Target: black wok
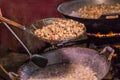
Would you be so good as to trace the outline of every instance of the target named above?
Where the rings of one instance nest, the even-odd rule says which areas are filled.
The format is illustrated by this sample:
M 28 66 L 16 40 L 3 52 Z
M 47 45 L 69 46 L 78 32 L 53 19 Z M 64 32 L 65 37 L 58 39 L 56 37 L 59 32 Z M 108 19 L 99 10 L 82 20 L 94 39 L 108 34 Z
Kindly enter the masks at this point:
M 47 58 L 48 60 L 48 66 L 53 66 L 51 65 L 65 62 L 69 62 L 68 61 L 74 64 L 81 64 L 87 66 L 89 66 L 94 71 L 97 73 L 97 76 L 99 80 L 103 79 L 104 76 L 108 73 L 110 66 L 110 61 L 112 57 L 113 56 L 110 56 L 114 54 L 114 50 L 110 47 L 105 47 L 100 53 L 104 53 L 107 50 L 109 50 L 111 54 L 110 55 L 107 60 L 107 57 L 106 57 L 95 50 L 87 48 L 75 47 L 70 47 L 66 48 L 62 48 L 57 50 L 50 51 L 43 54 L 43 56 Z M 21 80 L 27 80 L 31 75 L 32 74 L 37 70 L 37 72 L 39 68 L 34 65 L 31 63 L 27 63 L 20 67 L 19 72 L 18 70 Z M 37 79 L 36 77 L 35 79 Z M 34 80 L 34 77 L 33 78 Z
M 58 6 L 58 11 L 62 14 L 67 18 L 70 18 L 76 20 L 85 24 L 87 31 L 87 32 L 94 33 L 100 32 L 103 33 L 107 33 L 111 31 L 116 32 L 120 32 L 120 22 L 119 24 L 120 20 L 120 14 L 117 13 L 113 14 L 109 14 L 101 15 L 101 17 L 97 19 L 84 18 L 78 17 L 75 15 L 69 15 L 73 12 L 71 11 L 75 11 L 80 8 L 88 5 L 95 5 L 104 3 L 105 4 L 114 5 L 120 3 L 120 0 L 101 0 L 103 1 L 99 0 L 71 0 L 71 1 L 63 3 Z M 119 16 L 116 18 L 106 19 L 106 17 L 111 16 L 117 16 L 115 15 Z

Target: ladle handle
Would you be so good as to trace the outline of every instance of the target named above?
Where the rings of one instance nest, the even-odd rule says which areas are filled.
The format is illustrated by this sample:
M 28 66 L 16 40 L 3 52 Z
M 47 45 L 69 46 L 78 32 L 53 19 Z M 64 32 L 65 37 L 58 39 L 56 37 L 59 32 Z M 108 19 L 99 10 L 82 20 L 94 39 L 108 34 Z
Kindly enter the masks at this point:
M 26 46 L 22 41 L 15 33 L 9 26 L 9 25 L 4 22 L 3 23 L 10 31 L 14 36 L 20 43 L 24 48 L 27 52 L 29 55 L 31 59 L 32 55 L 28 48 Z
M 110 14 L 105 14 L 100 16 L 100 19 L 116 19 L 120 18 L 120 13 L 112 13 Z
M 9 24 L 15 26 L 13 27 L 24 28 L 24 26 L 16 22 L 11 20 L 4 17 L 0 16 L 0 21 L 5 22 Z

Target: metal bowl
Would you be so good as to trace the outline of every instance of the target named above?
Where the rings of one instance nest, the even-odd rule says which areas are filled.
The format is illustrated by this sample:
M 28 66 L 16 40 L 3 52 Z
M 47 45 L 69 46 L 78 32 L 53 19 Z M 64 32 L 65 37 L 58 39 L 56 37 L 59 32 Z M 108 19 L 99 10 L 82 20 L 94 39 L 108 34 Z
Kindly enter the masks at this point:
M 42 19 L 42 20 L 40 20 L 32 24 L 30 27 L 31 27 L 31 30 L 34 33 L 35 30 L 38 29 L 42 28 L 42 27 L 53 23 L 54 20 L 55 21 L 57 18 L 46 18 L 46 19 Z M 70 39 L 64 39 L 64 40 L 49 40 L 49 39 L 38 38 L 46 42 L 50 43 L 50 44 L 61 44 L 61 43 L 66 43 L 66 42 L 75 41 L 79 39 L 79 40 L 84 37 L 84 34 L 85 34 L 86 30 L 85 26 L 83 26 L 83 30 L 84 30 L 82 34 L 74 38 L 70 38 Z M 65 19 L 65 18 L 64 18 Z M 84 25 L 84 24 L 83 24 Z

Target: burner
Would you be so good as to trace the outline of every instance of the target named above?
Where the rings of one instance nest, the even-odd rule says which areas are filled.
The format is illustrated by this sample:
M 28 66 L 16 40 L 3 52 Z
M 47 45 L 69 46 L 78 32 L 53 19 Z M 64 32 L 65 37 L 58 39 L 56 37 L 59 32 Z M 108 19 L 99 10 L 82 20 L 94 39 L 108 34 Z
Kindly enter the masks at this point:
M 87 33 L 88 39 L 89 39 L 89 43 L 94 43 L 95 45 L 99 45 L 112 44 L 120 43 L 120 33 L 116 33 L 110 32 L 108 34 L 94 33 Z

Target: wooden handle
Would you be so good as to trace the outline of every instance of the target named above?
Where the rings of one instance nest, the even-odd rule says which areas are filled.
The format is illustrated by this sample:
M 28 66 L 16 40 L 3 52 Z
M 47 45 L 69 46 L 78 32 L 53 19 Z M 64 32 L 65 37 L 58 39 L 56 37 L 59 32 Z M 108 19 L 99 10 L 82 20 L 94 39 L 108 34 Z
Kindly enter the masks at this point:
M 20 28 L 24 25 L 22 25 L 14 21 L 8 19 L 4 17 L 0 16 L 0 21 L 5 22 L 9 24 L 14 26 L 15 27 L 19 27 Z

